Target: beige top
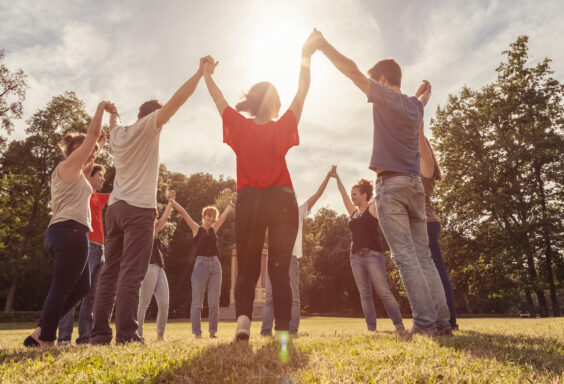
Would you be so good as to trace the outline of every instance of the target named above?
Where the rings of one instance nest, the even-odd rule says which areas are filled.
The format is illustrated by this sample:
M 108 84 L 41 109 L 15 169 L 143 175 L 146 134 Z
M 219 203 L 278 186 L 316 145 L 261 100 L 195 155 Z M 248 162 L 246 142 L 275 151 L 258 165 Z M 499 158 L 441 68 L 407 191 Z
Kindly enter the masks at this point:
M 68 220 L 73 220 L 88 227 L 91 232 L 92 230 L 91 223 L 90 198 L 93 191 L 82 170 L 79 179 L 71 181 L 64 181 L 60 178 L 59 173 L 60 162 L 51 176 L 51 200 L 52 216 L 49 225 Z
M 160 130 L 157 126 L 157 110 L 139 120 L 131 126 L 117 126 L 112 129 L 110 135 L 110 143 L 113 154 L 113 158 L 116 171 L 113 187 L 108 204 L 110 205 L 121 200 L 133 206 L 144 208 L 157 208 L 156 199 L 159 164 L 159 144 Z

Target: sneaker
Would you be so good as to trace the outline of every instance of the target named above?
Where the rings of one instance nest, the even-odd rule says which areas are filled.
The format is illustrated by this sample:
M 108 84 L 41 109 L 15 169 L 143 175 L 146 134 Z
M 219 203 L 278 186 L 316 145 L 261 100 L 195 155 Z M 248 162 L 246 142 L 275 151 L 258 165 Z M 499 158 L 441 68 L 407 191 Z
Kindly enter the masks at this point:
M 412 336 L 414 335 L 433 336 L 435 336 L 437 332 L 435 329 L 429 329 L 431 330 L 423 329 L 415 326 L 411 328 L 411 330 L 407 333 Z
M 240 315 L 237 320 L 237 326 L 235 338 L 235 341 L 248 341 L 250 337 L 250 325 L 251 321 L 249 317 L 245 315 Z
M 445 336 L 452 337 L 453 335 L 452 331 L 451 326 L 447 326 L 436 330 L 436 334 L 433 336 Z
M 454 331 L 459 331 L 459 327 L 458 324 L 457 324 L 452 325 L 451 323 L 451 330 Z

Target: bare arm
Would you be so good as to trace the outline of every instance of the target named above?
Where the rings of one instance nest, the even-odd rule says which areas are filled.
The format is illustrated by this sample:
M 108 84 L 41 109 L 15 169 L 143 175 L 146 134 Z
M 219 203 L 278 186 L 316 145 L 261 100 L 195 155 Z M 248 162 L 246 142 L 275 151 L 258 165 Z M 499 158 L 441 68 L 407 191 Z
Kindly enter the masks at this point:
M 157 127 L 160 128 L 169 121 L 169 120 L 194 92 L 203 74 L 203 64 L 206 58 L 202 58 L 200 61 L 200 65 L 196 73 L 183 84 L 165 104 L 159 111 L 157 115 Z
M 420 168 L 420 172 L 422 176 L 429 179 L 433 177 L 434 173 L 435 166 L 433 156 L 431 150 L 424 134 L 424 125 L 422 121 L 419 128 L 419 151 L 421 155 Z
M 315 41 L 320 39 L 315 36 L 315 32 L 310 35 L 310 36 L 304 45 L 302 49 L 301 63 L 298 87 L 298 90 L 290 106 L 290 109 L 293 113 L 298 123 L 299 123 L 304 104 L 311 82 L 311 73 L 310 69 L 311 63 L 311 57 L 315 50 L 315 45 L 319 43 Z
M 314 205 L 321 196 L 325 190 L 329 180 L 333 172 L 335 171 L 336 167 L 334 166 L 328 173 L 316 192 L 307 200 L 307 211 L 310 211 Z
M 62 161 L 58 171 L 60 176 L 63 181 L 69 181 L 78 180 L 84 164 L 92 152 L 100 136 L 102 119 L 105 106 L 109 103 L 106 101 L 100 102 L 92 120 L 89 125 L 85 139 L 79 147 L 75 150 L 63 161 Z
M 237 193 L 233 193 L 232 196 L 232 200 L 227 207 L 214 224 L 212 224 L 212 227 L 216 233 L 217 233 L 225 221 L 230 212 L 234 210 L 235 206 L 234 205 L 235 201 L 236 203 Z
M 175 200 L 171 200 L 171 203 L 172 207 L 180 213 L 190 229 L 192 230 L 194 237 L 197 233 L 199 228 L 199 225 L 192 219 L 184 208 L 178 204 Z
M 349 215 L 352 215 L 356 210 L 356 209 L 349 196 L 337 172 L 335 172 L 334 175 L 337 181 L 338 188 L 341 194 L 344 203 Z
M 322 37 L 322 42 L 320 49 L 324 54 L 340 72 L 350 79 L 364 94 L 368 95 L 370 91 L 370 81 L 358 68 L 355 62 L 340 53 L 329 43 Z
M 119 125 L 120 119 L 119 112 L 118 114 L 117 108 L 114 103 L 109 103 L 106 107 L 106 111 L 110 113 L 110 132 L 115 126 Z
M 427 80 L 423 80 L 415 95 L 423 105 L 424 106 L 426 106 L 430 98 L 431 94 L 431 85 Z
M 208 62 L 204 65 L 204 78 L 208 91 L 214 102 L 219 112 L 220 116 L 222 116 L 225 109 L 229 106 L 223 95 L 221 91 L 215 82 L 212 77 L 214 70 L 218 63 L 217 62 L 212 64 Z
M 155 235 L 159 233 L 161 231 L 169 217 L 172 209 L 172 205 L 171 201 L 169 201 L 163 213 L 156 223 L 154 233 L 155 231 Z

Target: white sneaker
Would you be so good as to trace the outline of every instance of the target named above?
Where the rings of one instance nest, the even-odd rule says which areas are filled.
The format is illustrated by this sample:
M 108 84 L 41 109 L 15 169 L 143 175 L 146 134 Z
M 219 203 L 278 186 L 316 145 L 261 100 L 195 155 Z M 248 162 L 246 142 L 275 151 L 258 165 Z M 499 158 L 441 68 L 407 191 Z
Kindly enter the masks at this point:
M 237 326 L 235 338 L 235 341 L 248 341 L 250 337 L 250 325 L 251 321 L 249 317 L 245 315 L 240 315 L 237 320 Z

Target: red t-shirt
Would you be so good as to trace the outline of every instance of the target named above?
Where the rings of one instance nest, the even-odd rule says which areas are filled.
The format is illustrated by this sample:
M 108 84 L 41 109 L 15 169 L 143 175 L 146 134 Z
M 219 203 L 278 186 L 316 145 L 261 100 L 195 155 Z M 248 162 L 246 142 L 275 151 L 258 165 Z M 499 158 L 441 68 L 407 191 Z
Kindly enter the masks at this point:
M 90 200 L 90 204 L 92 227 L 93 231 L 89 233 L 89 240 L 104 244 L 104 236 L 102 220 L 102 212 L 108 200 L 109 200 L 110 194 L 104 193 L 92 193 Z
M 299 145 L 299 138 L 296 119 L 292 111 L 288 110 L 279 120 L 262 125 L 258 125 L 251 119 L 246 118 L 231 107 L 227 107 L 223 113 L 223 141 L 234 150 L 237 160 L 237 190 L 250 186 L 257 188 L 264 188 L 275 185 L 293 187 L 285 159 L 285 155 L 291 147 Z

